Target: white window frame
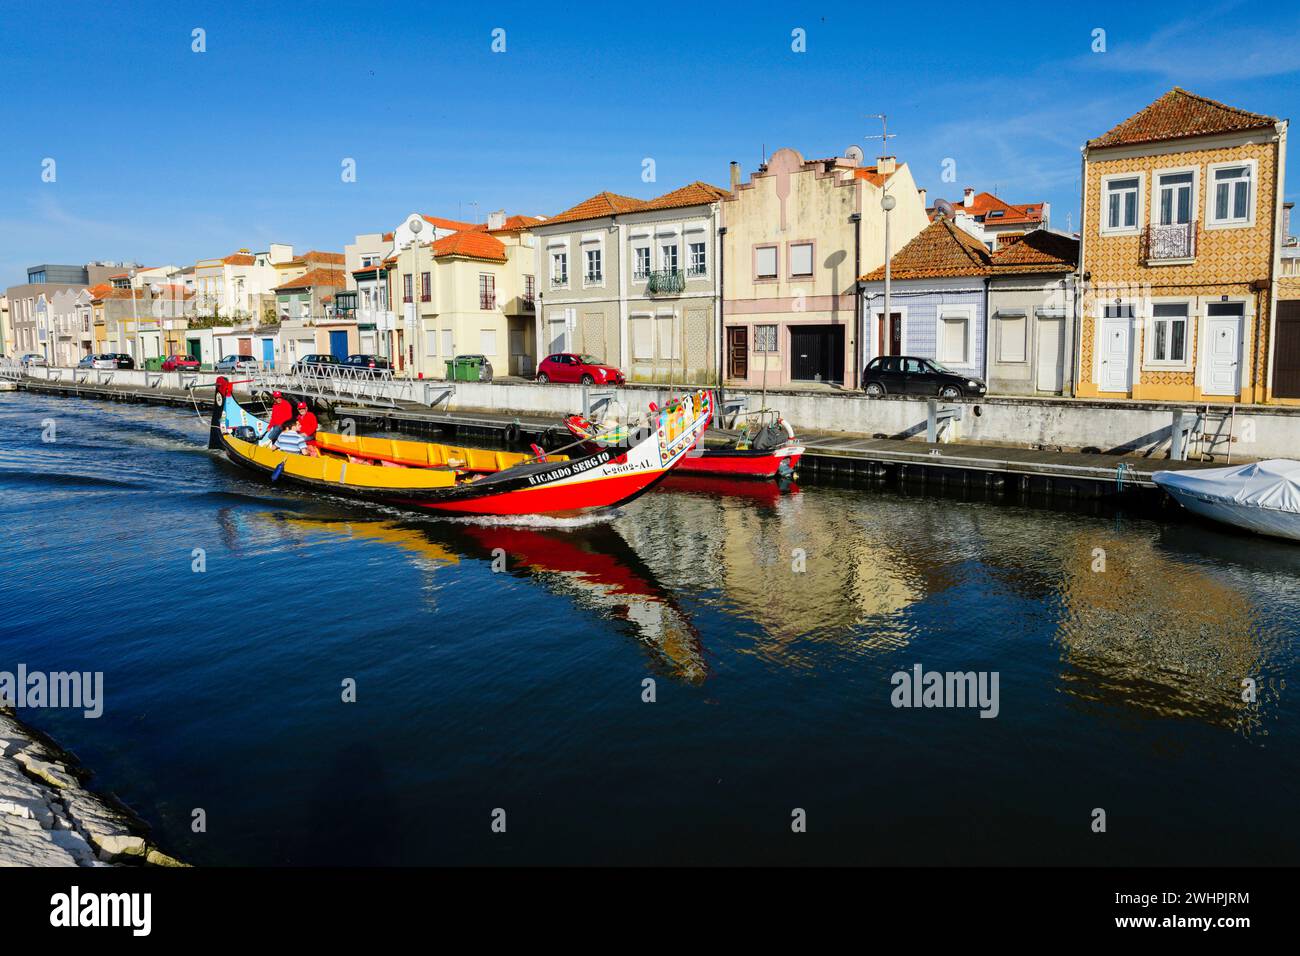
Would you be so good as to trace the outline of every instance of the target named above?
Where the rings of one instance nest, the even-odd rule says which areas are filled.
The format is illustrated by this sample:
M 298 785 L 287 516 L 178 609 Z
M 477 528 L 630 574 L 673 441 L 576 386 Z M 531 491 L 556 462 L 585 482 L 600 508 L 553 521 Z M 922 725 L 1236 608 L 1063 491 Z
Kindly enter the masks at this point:
M 950 364 L 961 369 L 973 369 L 978 367 L 974 349 L 975 306 L 971 305 L 941 305 L 936 309 L 935 344 L 935 361 L 945 365 Z M 966 358 L 960 362 L 946 358 L 941 354 L 945 319 L 950 316 L 963 318 L 966 323 L 965 346 Z
M 795 281 L 806 281 L 814 278 L 815 268 L 815 241 L 795 241 L 788 244 L 786 252 L 787 258 L 787 269 L 789 273 L 788 278 Z M 795 260 L 795 249 L 808 248 L 808 263 L 809 271 L 805 273 L 798 273 L 794 272 Z
M 1142 171 L 1132 171 L 1102 175 L 1100 189 L 1099 234 L 1108 236 L 1131 235 L 1139 235 L 1144 220 L 1146 177 Z M 1110 227 L 1108 222 L 1109 198 L 1110 194 L 1109 187 L 1111 181 L 1137 179 L 1137 194 L 1134 221 L 1132 226 Z
M 1142 320 L 1143 336 L 1143 370 L 1191 371 L 1193 367 L 1194 344 L 1198 333 L 1200 311 L 1198 305 L 1197 299 L 1193 297 L 1164 297 L 1151 299 Z M 1180 360 L 1157 360 L 1153 353 L 1156 338 L 1155 329 L 1158 321 L 1169 321 L 1165 319 L 1157 319 L 1154 314 L 1156 305 L 1183 305 L 1186 309 L 1186 325 L 1184 339 L 1184 358 Z
M 570 284 L 569 257 L 569 250 L 568 245 L 548 248 L 550 288 L 568 289 Z M 563 282 L 557 283 L 556 262 L 556 256 L 564 256 L 565 269 Z
M 702 237 L 698 239 L 688 236 L 685 243 L 687 254 L 686 274 L 688 278 L 707 278 L 709 274 L 709 262 L 708 243 L 707 238 Z M 691 248 L 697 244 L 702 248 L 701 259 L 701 264 L 699 271 L 695 271 L 694 256 Z
M 600 287 L 604 286 L 604 267 L 603 246 L 599 244 L 588 243 L 582 247 L 583 259 L 583 288 Z M 596 258 L 597 272 L 593 275 L 590 268 L 590 257 L 594 254 Z
M 674 267 L 678 273 L 683 272 L 681 265 L 681 242 L 678 236 L 674 235 L 670 237 L 664 237 L 658 240 L 660 272 L 668 272 Z M 667 251 L 670 247 L 674 252 L 675 264 L 670 266 L 667 260 Z
M 1200 184 L 1200 168 L 1196 166 L 1183 166 L 1156 169 L 1152 171 L 1152 199 L 1148 213 L 1149 224 L 1153 226 L 1159 226 L 1159 210 L 1161 198 L 1160 180 L 1162 176 L 1171 174 L 1192 173 L 1189 222 L 1194 223 L 1198 221 Z
M 637 244 L 632 247 L 632 278 L 636 281 L 644 281 L 653 270 L 653 258 L 651 244 Z M 638 261 L 642 253 L 644 253 L 646 268 L 644 272 L 638 272 Z
M 1256 224 L 1256 220 L 1259 192 L 1258 163 L 1253 157 L 1208 164 L 1206 168 L 1205 205 L 1206 210 L 1205 225 L 1207 229 L 1251 228 Z M 1216 172 L 1222 168 L 1249 167 L 1249 184 L 1247 218 L 1243 220 L 1229 219 L 1220 220 L 1215 217 Z

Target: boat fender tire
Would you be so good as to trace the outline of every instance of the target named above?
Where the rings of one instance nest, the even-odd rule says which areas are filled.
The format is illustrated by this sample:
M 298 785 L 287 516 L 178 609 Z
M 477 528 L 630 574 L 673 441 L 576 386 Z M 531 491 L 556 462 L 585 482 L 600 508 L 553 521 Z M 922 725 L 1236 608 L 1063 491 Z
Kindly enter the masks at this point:
M 506 428 L 504 437 L 506 442 L 512 445 L 518 444 L 522 437 L 522 431 L 520 427 L 517 423 L 512 423 Z

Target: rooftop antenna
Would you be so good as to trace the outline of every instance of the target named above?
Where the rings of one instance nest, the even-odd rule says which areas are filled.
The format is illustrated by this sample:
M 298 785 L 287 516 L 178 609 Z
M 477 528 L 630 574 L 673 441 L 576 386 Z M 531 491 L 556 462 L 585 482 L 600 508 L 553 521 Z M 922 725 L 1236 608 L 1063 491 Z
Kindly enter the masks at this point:
M 868 114 L 866 118 L 877 118 L 881 120 L 882 126 L 882 133 L 877 135 L 875 134 L 870 134 L 864 137 L 868 139 L 879 138 L 882 140 L 882 153 L 888 156 L 888 139 L 896 137 L 896 134 L 889 134 L 887 127 L 887 114 Z

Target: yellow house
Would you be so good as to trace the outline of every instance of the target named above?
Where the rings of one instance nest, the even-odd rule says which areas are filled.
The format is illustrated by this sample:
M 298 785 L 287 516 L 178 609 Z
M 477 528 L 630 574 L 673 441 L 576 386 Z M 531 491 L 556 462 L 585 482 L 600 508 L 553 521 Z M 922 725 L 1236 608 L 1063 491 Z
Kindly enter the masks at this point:
M 421 218 L 434 225 L 432 242 L 408 241 L 403 247 L 401 229 L 394 243 L 394 254 L 382 264 L 389 269 L 392 301 L 401 304 L 403 318 L 397 348 L 404 353 L 399 364 L 405 373 L 424 378 L 445 378 L 446 360 L 463 355 L 485 355 L 497 375 L 518 374 L 535 366 L 534 247 L 529 227 L 541 221 L 535 217 L 494 215 L 486 225 L 459 224 L 426 216 Z
M 1280 257 L 1287 121 L 1231 107 L 1176 88 L 1084 147 L 1081 264 L 1084 300 L 1079 343 L 1078 396 L 1183 402 L 1265 402 L 1300 393 L 1300 384 L 1273 394 L 1274 321 Z

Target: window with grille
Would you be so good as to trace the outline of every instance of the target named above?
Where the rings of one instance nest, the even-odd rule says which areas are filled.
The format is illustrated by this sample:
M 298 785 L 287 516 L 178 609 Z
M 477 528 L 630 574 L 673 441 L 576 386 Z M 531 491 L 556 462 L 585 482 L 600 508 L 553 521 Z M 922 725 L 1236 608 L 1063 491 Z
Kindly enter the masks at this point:
M 479 280 L 480 304 L 480 309 L 485 310 L 489 310 L 494 309 L 496 305 L 495 286 L 495 277 L 491 274 L 480 274 Z

